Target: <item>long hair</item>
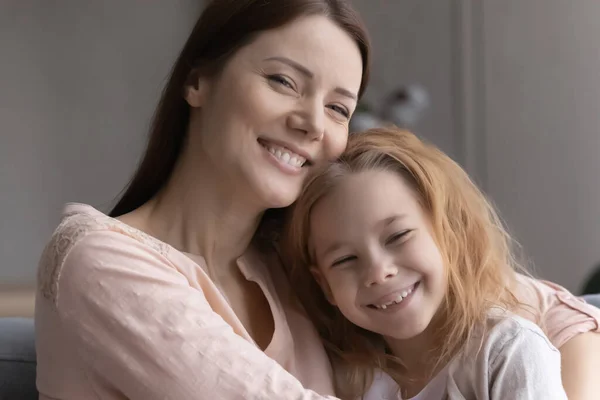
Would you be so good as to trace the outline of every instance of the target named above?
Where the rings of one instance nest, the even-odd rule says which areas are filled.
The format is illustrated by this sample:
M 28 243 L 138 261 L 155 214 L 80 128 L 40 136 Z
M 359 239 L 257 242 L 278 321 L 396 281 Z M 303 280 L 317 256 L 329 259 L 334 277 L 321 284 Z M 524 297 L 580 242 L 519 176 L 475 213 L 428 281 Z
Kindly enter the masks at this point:
M 394 171 L 413 188 L 422 208 L 431 220 L 433 236 L 444 259 L 447 286 L 445 299 L 436 317 L 436 347 L 431 355 L 436 361 L 436 367 L 448 362 L 473 336 L 475 327 L 484 327 L 487 314 L 493 305 L 512 310 L 520 304 L 512 290 L 516 277 L 515 270 L 522 270 L 514 255 L 514 244 L 493 207 L 460 166 L 435 147 L 422 141 L 410 132 L 393 127 L 373 129 L 350 136 L 346 152 L 336 161 L 326 166 L 310 177 L 299 199 L 290 210 L 282 242 L 282 253 L 293 285 L 302 304 L 319 331 L 333 360 L 344 367 L 345 373 L 337 386 L 340 393 L 349 398 L 362 394 L 372 378 L 371 372 L 375 368 L 385 369 L 399 384 L 410 379 L 400 360 L 386 353 L 381 337 L 354 325 L 345 319 L 337 308 L 329 304 L 308 268 L 316 263 L 309 249 L 310 224 L 311 212 L 317 203 L 349 175 L 363 171 L 376 170 Z
M 168 182 L 180 156 L 185 142 L 190 113 L 189 106 L 184 98 L 184 88 L 191 83 L 193 78 L 199 76 L 216 76 L 236 51 L 251 42 L 258 33 L 283 26 L 303 16 L 316 15 L 326 16 L 353 38 L 359 49 L 363 64 L 362 79 L 359 91 L 359 97 L 363 94 L 369 78 L 371 50 L 368 33 L 359 15 L 346 0 L 211 0 L 202 13 L 176 61 L 155 112 L 145 153 L 138 168 L 122 196 L 110 213 L 114 218 L 134 210 L 153 198 Z

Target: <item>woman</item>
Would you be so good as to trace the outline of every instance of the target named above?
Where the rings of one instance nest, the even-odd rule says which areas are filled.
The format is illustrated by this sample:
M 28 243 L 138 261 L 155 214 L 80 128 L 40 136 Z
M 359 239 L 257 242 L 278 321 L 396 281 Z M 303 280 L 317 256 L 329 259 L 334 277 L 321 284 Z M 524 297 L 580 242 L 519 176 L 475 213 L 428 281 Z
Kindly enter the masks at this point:
M 306 174 L 316 166 L 340 155 L 346 146 L 348 122 L 367 81 L 369 56 L 368 37 L 358 16 L 344 0 L 218 0 L 210 3 L 200 18 L 177 61 L 157 110 L 147 153 L 128 189 L 109 217 L 85 205 L 68 205 L 63 219 L 46 250 L 40 266 L 36 318 L 38 361 L 38 386 L 42 399 L 292 399 L 321 399 L 333 394 L 331 368 L 317 334 L 307 318 L 292 306 L 289 286 L 274 252 L 255 235 L 267 209 L 287 207 L 298 197 Z
M 126 193 L 108 217 L 86 205 L 69 205 L 40 262 L 36 317 L 39 391 L 42 399 L 202 399 L 206 398 L 309 399 L 333 394 L 332 371 L 316 332 L 303 313 L 293 306 L 289 286 L 270 241 L 275 214 L 270 210 L 289 206 L 298 196 L 305 176 L 314 166 L 340 155 L 346 145 L 348 121 L 368 80 L 369 42 L 360 19 L 344 0 L 216 0 L 207 5 L 176 63 L 157 110 L 146 154 Z M 577 360 L 582 353 L 577 347 L 565 355 Z

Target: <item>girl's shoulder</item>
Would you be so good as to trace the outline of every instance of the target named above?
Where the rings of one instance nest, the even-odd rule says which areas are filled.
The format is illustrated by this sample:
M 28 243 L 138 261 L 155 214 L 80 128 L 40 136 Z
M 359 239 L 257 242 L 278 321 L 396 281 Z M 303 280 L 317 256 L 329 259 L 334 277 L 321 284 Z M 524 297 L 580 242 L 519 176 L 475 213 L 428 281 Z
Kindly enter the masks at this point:
M 560 353 L 547 337 L 539 326 L 527 319 L 504 310 L 494 309 L 489 314 L 483 334 L 470 340 L 464 348 L 464 352 L 453 360 L 448 370 L 448 379 L 450 383 L 447 387 L 450 398 L 503 398 L 508 393 L 527 393 L 533 396 L 527 398 L 565 399 L 560 376 Z
M 122 249 L 114 248 L 114 241 L 111 245 L 116 252 L 131 245 L 132 240 L 137 244 L 146 247 L 150 250 L 165 255 L 168 251 L 169 245 L 145 233 L 103 213 L 91 206 L 77 203 L 69 203 L 65 207 L 58 225 L 44 249 L 38 267 L 38 289 L 40 294 L 48 299 L 54 299 L 57 294 L 58 279 L 61 271 L 61 267 L 72 249 L 85 238 L 93 237 L 92 233 L 109 233 L 117 239 L 116 243 L 122 242 Z M 94 241 L 86 241 L 87 246 Z
M 448 368 L 449 374 L 458 386 L 468 391 L 476 389 L 479 385 L 488 386 L 488 378 L 495 376 L 495 373 L 510 364 L 513 371 L 525 367 L 523 360 L 532 360 L 559 357 L 559 352 L 547 337 L 541 328 L 532 321 L 501 308 L 495 307 L 490 310 L 483 325 L 475 327 L 470 337 L 465 343 L 462 349 L 450 362 Z
M 525 377 L 538 376 L 530 372 L 545 371 L 553 379 L 560 381 L 560 356 L 558 351 L 547 338 L 540 327 L 531 321 L 503 309 L 496 308 L 490 311 L 483 327 L 475 331 L 470 341 L 466 343 L 461 353 L 455 356 L 429 383 L 413 400 L 429 398 L 444 398 L 444 394 L 450 398 L 489 398 L 490 393 L 501 388 L 506 389 L 507 384 L 518 381 L 528 388 L 546 384 L 552 387 L 550 383 L 522 382 Z M 396 382 L 388 375 L 380 371 L 376 371 L 372 385 L 363 398 L 367 400 L 382 399 L 401 399 Z M 558 377 L 552 373 L 558 371 Z
M 539 326 L 530 320 L 504 309 L 494 308 L 489 312 L 485 328 L 479 338 L 478 343 L 472 343 L 468 352 L 467 358 L 472 356 L 475 348 L 477 352 L 484 351 L 486 357 L 492 363 L 504 352 L 509 351 L 510 348 L 519 347 L 520 351 L 537 351 L 541 348 L 553 352 L 559 352 Z M 528 349 L 525 344 L 531 344 L 535 342 L 535 345 Z

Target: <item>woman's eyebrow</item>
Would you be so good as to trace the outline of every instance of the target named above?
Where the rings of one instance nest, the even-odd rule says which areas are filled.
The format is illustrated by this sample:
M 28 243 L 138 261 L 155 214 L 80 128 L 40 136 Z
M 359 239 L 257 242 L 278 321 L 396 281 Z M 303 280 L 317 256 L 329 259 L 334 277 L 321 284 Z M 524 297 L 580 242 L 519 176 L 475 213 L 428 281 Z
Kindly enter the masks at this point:
M 276 56 L 270 57 L 265 59 L 264 61 L 277 61 L 287 65 L 295 69 L 299 72 L 311 79 L 314 77 L 314 73 L 306 67 L 299 63 L 293 60 L 286 57 Z

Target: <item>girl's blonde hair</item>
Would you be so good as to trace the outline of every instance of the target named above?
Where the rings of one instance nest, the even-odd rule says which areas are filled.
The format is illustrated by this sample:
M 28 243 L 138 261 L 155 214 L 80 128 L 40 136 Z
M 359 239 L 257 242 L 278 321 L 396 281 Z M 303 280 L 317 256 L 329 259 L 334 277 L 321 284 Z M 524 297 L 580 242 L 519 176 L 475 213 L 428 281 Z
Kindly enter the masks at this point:
M 282 252 L 291 280 L 300 300 L 322 337 L 334 364 L 343 366 L 343 373 L 336 386 L 341 396 L 351 398 L 361 395 L 371 382 L 373 368 L 381 368 L 400 383 L 408 379 L 401 361 L 386 353 L 381 337 L 356 326 L 346 320 L 337 308 L 329 304 L 309 270 L 316 263 L 309 247 L 310 221 L 312 208 L 348 175 L 369 170 L 396 171 L 415 192 L 422 207 L 431 220 L 432 234 L 444 258 L 447 288 L 444 302 L 438 313 L 439 326 L 436 330 L 438 346 L 432 355 L 438 366 L 449 361 L 473 335 L 475 326 L 483 327 L 489 308 L 496 305 L 512 311 L 519 303 L 512 290 L 516 278 L 515 269 L 521 269 L 513 254 L 514 244 L 493 207 L 460 166 L 435 147 L 420 140 L 410 132 L 393 127 L 373 129 L 350 136 L 347 149 L 340 159 L 328 165 L 311 176 L 300 197 L 290 211 L 282 240 Z

